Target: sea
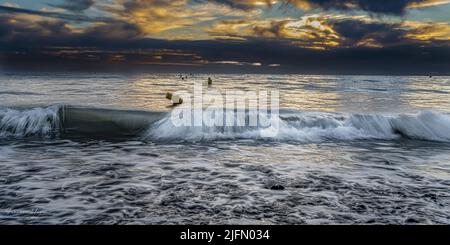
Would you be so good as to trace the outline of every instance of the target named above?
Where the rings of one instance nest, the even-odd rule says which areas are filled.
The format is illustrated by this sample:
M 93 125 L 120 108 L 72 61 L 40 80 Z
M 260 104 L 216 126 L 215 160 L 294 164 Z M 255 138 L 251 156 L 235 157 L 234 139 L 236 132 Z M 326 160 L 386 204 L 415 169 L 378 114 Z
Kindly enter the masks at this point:
M 450 224 L 450 76 L 379 76 L 264 74 L 219 74 L 51 72 L 1 71 L 0 76 L 0 224 L 305 224 Z M 189 94 L 195 90 L 195 84 L 217 99 L 227 91 L 262 92 L 276 92 L 280 98 L 272 116 L 278 122 L 270 137 L 264 136 L 267 127 L 259 125 L 175 125 L 171 119 L 176 108 L 166 97 L 167 92 L 185 91 Z M 246 113 L 263 113 L 256 108 L 236 108 L 229 110 L 217 110 L 232 121 L 237 119 L 237 110 Z M 206 84 L 209 76 L 213 84 Z M 191 111 L 207 110 L 203 107 Z

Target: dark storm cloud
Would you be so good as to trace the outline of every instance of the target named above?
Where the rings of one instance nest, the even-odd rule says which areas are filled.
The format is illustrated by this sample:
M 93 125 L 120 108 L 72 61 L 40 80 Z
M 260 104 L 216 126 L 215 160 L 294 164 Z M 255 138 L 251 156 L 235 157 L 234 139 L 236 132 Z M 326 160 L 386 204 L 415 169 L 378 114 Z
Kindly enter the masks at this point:
M 255 8 L 255 6 L 251 0 L 246 1 L 226 0 L 191 0 L 191 2 L 196 3 L 214 2 L 219 4 L 228 6 L 232 8 L 243 10 L 249 10 Z M 267 6 L 271 6 L 271 2 L 268 0 L 266 2 Z
M 109 23 L 100 23 L 86 28 L 80 33 L 74 33 L 67 25 L 65 21 L 57 19 L 45 20 L 38 20 L 16 19 L 9 16 L 4 16 L 0 15 L 0 42 L 2 45 L 0 49 L 10 47 L 19 47 L 36 48 L 57 45 L 67 45 L 82 46 L 86 44 L 91 44 L 98 47 L 107 46 L 107 43 L 116 39 L 126 41 L 139 38 L 144 35 L 140 29 L 135 25 L 125 22 L 116 21 Z
M 427 0 L 282 0 L 279 2 L 289 5 L 297 6 L 301 8 L 307 6 L 311 8 L 319 8 L 327 10 L 331 9 L 344 10 L 363 10 L 369 12 L 380 14 L 388 14 L 399 15 L 403 14 L 406 9 L 410 4 L 427 2 Z M 247 10 L 256 7 L 255 2 L 257 1 L 247 0 L 238 1 L 228 0 L 213 0 L 211 1 L 238 9 Z M 271 1 L 266 1 L 266 6 L 271 6 Z M 202 2 L 202 0 L 194 0 L 194 2 Z
M 407 30 L 403 29 L 401 25 L 396 23 L 367 22 L 356 19 L 347 19 L 345 20 L 337 20 L 330 23 L 333 28 L 339 35 L 345 39 L 348 45 L 355 45 L 359 42 L 365 39 L 369 38 L 373 40 L 378 44 L 385 46 L 390 46 L 413 41 L 408 39 L 404 36 L 409 32 Z
M 88 9 L 94 4 L 94 0 L 64 0 L 66 1 L 62 4 L 49 4 L 49 6 L 61 8 L 74 12 L 82 12 Z
M 2 13 L 19 14 L 25 14 L 38 16 L 54 18 L 61 19 L 69 21 L 86 22 L 112 22 L 116 20 L 114 19 L 103 17 L 89 17 L 84 15 L 78 14 L 68 14 L 55 12 L 39 11 L 13 7 L 4 6 L 0 6 L 0 14 Z
M 108 24 L 96 26 L 87 29 L 83 35 L 89 37 L 98 37 L 102 39 L 125 39 L 123 40 L 131 39 L 143 36 L 144 34 L 140 28 L 136 25 L 124 22 L 117 22 L 113 24 Z
M 74 32 L 60 19 L 51 20 L 17 19 L 10 15 L 0 15 L 0 53 L 2 66 L 9 67 L 21 66 L 45 68 L 54 67 L 82 67 L 88 69 L 101 66 L 116 70 L 139 66 L 152 67 L 157 63 L 175 64 L 171 69 L 181 69 L 177 64 L 197 64 L 199 71 L 207 72 L 220 66 L 222 71 L 233 69 L 257 69 L 250 72 L 263 72 L 268 70 L 275 71 L 307 73 L 404 73 L 427 74 L 431 72 L 446 73 L 450 70 L 450 50 L 448 42 L 428 40 L 427 43 L 405 39 L 406 31 L 395 24 L 384 24 L 354 20 L 335 20 L 330 23 L 338 34 L 347 40 L 347 47 L 332 47 L 327 50 L 315 50 L 292 45 L 292 40 L 280 37 L 269 39 L 263 37 L 269 35 L 280 36 L 280 25 L 276 23 L 266 29 L 254 30 L 263 33 L 258 37 L 248 37 L 246 41 L 205 40 L 195 41 L 176 41 L 146 38 L 144 33 L 135 25 L 124 22 L 104 23 L 92 25 L 79 32 Z M 355 44 L 369 37 L 386 47 L 378 48 L 359 47 Z M 235 61 L 243 63 L 262 63 L 262 67 L 239 67 L 231 65 L 217 64 L 221 61 Z M 269 68 L 268 64 L 282 64 L 276 68 Z
M 45 36 L 50 38 L 64 36 L 68 36 L 72 34 L 71 30 L 67 28 L 66 23 L 60 20 L 54 21 L 36 21 L 22 20 L 12 19 L 9 17 L 0 15 L 0 40 L 4 45 L 6 47 L 13 43 L 17 40 L 26 43 L 32 43 L 34 39 L 38 39 Z
M 373 33 L 388 32 L 399 26 L 395 24 L 379 23 L 366 23 L 362 21 L 358 20 L 347 19 L 347 20 L 334 21 L 332 24 L 334 30 L 341 34 L 341 36 L 354 40 L 359 40 L 368 34 Z
M 139 9 L 143 7 L 149 6 L 158 7 L 167 7 L 179 1 L 180 0 L 169 0 L 171 1 L 165 0 L 126 0 L 123 2 L 123 6 L 125 10 L 134 10 Z
M 438 26 L 428 25 L 422 26 L 419 32 L 417 27 L 409 27 L 400 22 L 394 23 L 368 20 L 367 18 L 335 17 L 320 16 L 308 18 L 301 24 L 297 24 L 291 20 L 275 20 L 263 23 L 254 23 L 243 20 L 228 20 L 220 22 L 219 29 L 209 29 L 212 35 L 220 35 L 222 30 L 234 30 L 238 31 L 228 33 L 234 37 L 239 37 L 247 40 L 252 38 L 285 40 L 290 41 L 299 46 L 306 47 L 328 49 L 332 49 L 336 47 L 346 47 L 368 45 L 382 47 L 409 43 L 414 42 L 414 43 L 421 42 L 413 37 L 420 33 L 425 36 L 427 32 L 436 34 L 439 31 Z M 246 26 L 246 29 L 238 30 L 239 26 Z M 428 39 L 432 39 L 431 35 Z
M 0 40 L 4 41 L 5 40 L 7 39 L 12 32 L 13 31 L 13 27 L 8 23 L 9 19 L 5 18 L 4 19 L 1 15 L 0 18 Z
M 264 37 L 269 36 L 278 37 L 282 37 L 283 35 L 283 30 L 285 23 L 289 22 L 287 21 L 273 21 L 268 25 L 270 26 L 257 26 L 253 27 L 253 31 L 256 35 L 257 36 Z
M 416 3 L 424 2 L 427 0 L 304 0 L 313 6 L 317 6 L 326 9 L 340 9 L 345 10 L 354 8 L 359 9 L 370 12 L 384 14 L 394 14 L 398 15 L 403 14 L 406 8 L 409 4 Z
M 214 40 L 196 41 L 173 41 L 150 39 L 137 39 L 125 41 L 121 39 L 110 40 L 106 43 L 101 38 L 90 36 L 82 36 L 78 40 L 70 39 L 50 40 L 40 39 L 33 50 L 31 44 L 24 49 L 18 46 L 14 47 L 15 52 L 7 56 L 7 63 L 11 65 L 28 63 L 32 66 L 41 66 L 45 63 L 47 68 L 52 65 L 59 66 L 66 64 L 71 65 L 79 65 L 88 68 L 104 65 L 110 66 L 109 61 L 111 54 L 120 54 L 127 61 L 118 66 L 111 66 L 118 70 L 136 68 L 133 63 L 137 64 L 151 61 L 152 50 L 176 51 L 180 53 L 175 60 L 179 63 L 187 62 L 192 64 L 192 57 L 195 56 L 207 62 L 201 65 L 200 71 L 207 72 L 217 66 L 214 61 L 262 62 L 263 66 L 259 68 L 239 68 L 243 69 L 258 69 L 251 72 L 266 72 L 268 64 L 281 64 L 277 71 L 300 73 L 314 73 L 335 74 L 339 73 L 362 74 L 376 73 L 389 74 L 407 73 L 411 74 L 448 73 L 450 66 L 450 50 L 448 46 L 434 47 L 422 47 L 412 44 L 407 44 L 381 49 L 361 48 L 357 47 L 349 48 L 338 48 L 325 52 L 291 46 L 282 41 L 250 40 L 246 42 L 227 42 Z M 44 53 L 39 45 L 70 46 L 77 58 L 56 56 Z M 229 65 L 219 71 L 226 71 L 237 68 Z M 168 60 L 164 57 L 162 62 L 174 63 L 173 57 Z M 181 67 L 173 66 L 172 70 L 178 71 Z M 191 54 L 186 56 L 182 53 Z

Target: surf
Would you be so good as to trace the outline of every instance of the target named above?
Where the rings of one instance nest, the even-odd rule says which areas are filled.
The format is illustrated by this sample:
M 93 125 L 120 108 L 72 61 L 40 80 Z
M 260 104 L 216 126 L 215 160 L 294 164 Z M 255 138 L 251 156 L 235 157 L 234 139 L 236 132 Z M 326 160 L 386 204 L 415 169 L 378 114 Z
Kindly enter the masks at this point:
M 143 111 L 96 108 L 63 105 L 55 105 L 47 107 L 39 107 L 28 109 L 14 109 L 8 108 L 4 109 L 0 109 L 0 137 L 5 138 L 22 138 L 34 136 L 45 137 L 84 137 L 103 138 L 126 137 L 134 137 L 138 135 L 154 122 L 161 119 L 165 113 L 161 112 Z
M 363 140 L 367 139 L 390 140 L 402 138 L 443 142 L 450 142 L 450 115 L 429 111 L 424 111 L 414 114 L 383 115 L 379 114 L 356 114 L 313 112 L 282 112 L 278 115 L 280 124 L 276 127 L 277 132 L 274 137 L 264 137 L 264 131 L 269 127 L 259 126 L 174 126 L 169 118 L 164 118 L 151 126 L 144 135 L 149 139 L 166 140 L 206 141 L 215 140 L 238 139 L 252 139 L 285 141 L 316 142 L 328 140 Z M 234 113 L 234 121 L 239 120 Z M 245 120 L 249 121 L 247 113 Z M 231 115 L 223 115 L 228 118 Z
M 214 126 L 211 122 L 198 126 L 174 126 L 169 112 L 97 108 L 66 105 L 54 105 L 47 107 L 38 107 L 26 109 L 8 108 L 0 109 L 0 139 L 11 139 L 33 137 L 44 137 L 48 138 L 61 137 L 71 138 L 76 137 L 99 138 L 132 138 L 147 141 L 189 141 L 193 142 L 204 141 L 247 139 L 270 141 L 320 142 L 329 140 L 340 141 L 363 140 L 388 140 L 409 139 L 442 142 L 450 142 L 450 115 L 441 112 L 426 110 L 415 113 L 393 114 L 372 114 L 309 112 L 282 110 L 276 116 L 279 123 L 277 128 L 259 124 L 252 126 L 238 126 L 237 121 L 242 119 L 238 118 L 236 112 L 223 111 L 223 118 L 230 118 L 236 123 L 232 126 Z M 273 137 L 264 137 L 262 131 L 277 130 Z M 262 113 L 258 111 L 246 111 L 244 120 L 248 121 L 251 113 Z M 205 117 L 203 120 L 212 120 Z

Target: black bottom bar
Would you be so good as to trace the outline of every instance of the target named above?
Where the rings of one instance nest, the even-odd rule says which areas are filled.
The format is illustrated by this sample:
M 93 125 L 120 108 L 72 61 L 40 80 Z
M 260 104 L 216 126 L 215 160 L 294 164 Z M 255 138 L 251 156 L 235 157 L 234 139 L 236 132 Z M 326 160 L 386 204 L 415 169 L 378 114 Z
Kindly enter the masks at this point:
M 312 242 L 353 242 L 357 243 L 374 242 L 429 242 L 435 239 L 440 239 L 444 241 L 450 241 L 450 226 L 1 226 L 0 231 L 1 238 L 19 242 L 53 242 L 58 244 L 68 242 L 76 242 L 80 243 L 87 242 L 140 243 L 150 244 L 154 241 L 161 241 L 169 243 L 184 244 L 270 244 L 286 240 L 297 241 L 303 243 L 307 241 Z

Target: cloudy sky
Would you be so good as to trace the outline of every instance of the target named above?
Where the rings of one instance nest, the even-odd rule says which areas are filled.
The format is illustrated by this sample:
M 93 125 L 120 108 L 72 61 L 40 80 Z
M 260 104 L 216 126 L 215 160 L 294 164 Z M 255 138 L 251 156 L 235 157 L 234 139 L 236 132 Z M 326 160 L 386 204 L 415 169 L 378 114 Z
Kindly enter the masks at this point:
M 450 0 L 208 0 L 12 0 L 0 1 L 0 68 L 77 69 L 140 69 L 152 71 L 180 70 L 184 71 L 251 72 L 266 72 L 376 74 L 450 74 Z

